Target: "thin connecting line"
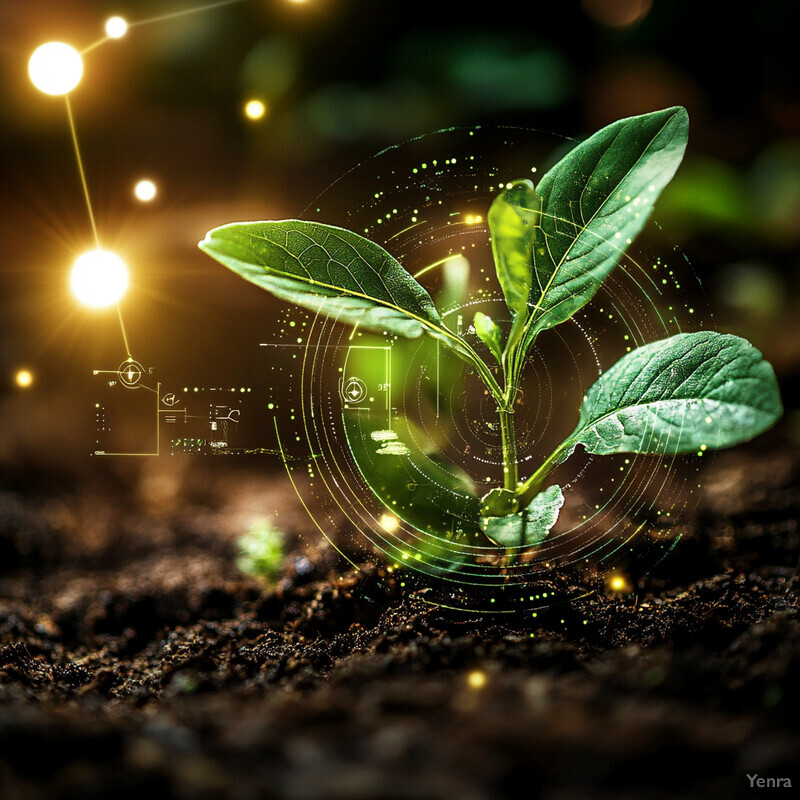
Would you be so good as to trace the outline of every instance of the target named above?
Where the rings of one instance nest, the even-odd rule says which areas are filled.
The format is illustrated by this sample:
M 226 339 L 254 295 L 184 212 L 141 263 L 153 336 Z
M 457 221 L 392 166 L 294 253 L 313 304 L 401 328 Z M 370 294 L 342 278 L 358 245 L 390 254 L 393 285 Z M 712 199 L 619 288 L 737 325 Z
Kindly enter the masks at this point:
M 132 359 L 133 358 L 130 350 L 125 329 L 119 303 L 117 303 L 116 308 L 121 329 L 123 339 L 128 359 Z
M 76 129 L 68 94 L 65 96 L 66 106 L 70 129 L 72 139 L 88 213 L 97 249 L 100 249 L 100 240 L 93 211 L 84 168 L 77 137 Z M 132 358 L 125 328 L 119 304 L 117 303 L 116 308 L 126 352 L 129 359 L 133 359 Z
M 157 22 L 168 20 L 215 9 L 216 8 L 241 2 L 244 0 L 222 0 L 219 2 L 213 3 L 198 7 L 170 13 L 134 22 L 128 23 L 128 29 Z M 111 39 L 112 37 L 108 36 L 104 36 L 81 51 L 81 55 L 85 55 Z
M 112 37 L 105 36 L 82 50 L 80 54 L 83 56 L 95 49 L 102 44 L 109 40 Z
M 74 120 L 68 94 L 65 96 L 66 106 L 70 130 L 85 199 L 88 213 L 96 245 L 99 250 L 100 247 L 100 241 L 91 202 L 84 168 L 80 152 Z
M 213 3 L 198 7 L 170 13 L 147 19 L 136 22 L 129 23 L 129 28 L 180 17 L 202 12 L 244 1 L 242 0 L 222 0 L 219 2 Z
M 100 250 L 100 240 L 92 206 L 85 172 L 79 146 L 74 119 L 68 93 L 65 98 L 68 120 L 83 191 L 96 246 Z M 129 24 L 128 28 L 134 27 L 181 17 L 241 2 L 243 0 L 222 0 L 220 1 L 193 8 L 161 15 Z M 119 303 L 117 303 L 116 308 L 124 344 L 128 359 L 133 359 L 130 349 Z M 98 40 L 84 49 L 81 54 L 85 55 L 109 40 L 111 37 L 107 35 Z

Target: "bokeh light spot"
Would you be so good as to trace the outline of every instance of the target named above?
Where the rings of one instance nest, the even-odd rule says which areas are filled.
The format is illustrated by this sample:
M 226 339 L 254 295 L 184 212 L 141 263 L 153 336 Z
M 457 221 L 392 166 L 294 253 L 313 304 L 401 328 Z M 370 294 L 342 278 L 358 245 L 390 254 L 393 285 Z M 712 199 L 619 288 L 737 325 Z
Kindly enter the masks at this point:
M 395 532 L 399 526 L 399 522 L 398 518 L 391 514 L 385 513 L 380 518 L 379 523 L 384 530 L 390 533 Z
M 46 94 L 57 96 L 67 94 L 77 86 L 81 79 L 83 72 L 83 61 L 77 50 L 69 45 L 61 42 L 49 42 L 38 47 L 31 56 L 28 66 L 29 76 L 35 87 Z
M 606 585 L 608 590 L 614 593 L 618 594 L 630 591 L 630 585 L 625 576 L 619 573 L 612 573 L 606 577 Z
M 128 24 L 125 19 L 119 16 L 113 16 L 106 21 L 105 28 L 106 34 L 111 38 L 117 39 L 123 37 L 126 33 L 128 29 Z
M 487 682 L 487 676 L 485 672 L 481 670 L 472 670 L 467 677 L 467 683 L 470 688 L 474 690 L 478 690 L 484 688 Z
M 101 308 L 113 305 L 122 297 L 128 286 L 128 273 L 124 261 L 114 253 L 101 249 L 96 249 L 83 254 L 76 259 L 70 278 L 72 291 L 78 300 L 89 307 Z
M 28 369 L 20 369 L 15 376 L 15 384 L 21 388 L 29 388 L 33 383 L 33 375 Z
M 153 200 L 157 193 L 157 188 L 154 182 L 148 179 L 142 179 L 136 183 L 134 190 L 134 194 L 137 199 L 142 202 L 149 202 Z
M 263 101 L 256 99 L 252 99 L 247 102 L 244 107 L 244 112 L 247 118 L 254 121 L 262 119 L 266 113 L 266 106 Z

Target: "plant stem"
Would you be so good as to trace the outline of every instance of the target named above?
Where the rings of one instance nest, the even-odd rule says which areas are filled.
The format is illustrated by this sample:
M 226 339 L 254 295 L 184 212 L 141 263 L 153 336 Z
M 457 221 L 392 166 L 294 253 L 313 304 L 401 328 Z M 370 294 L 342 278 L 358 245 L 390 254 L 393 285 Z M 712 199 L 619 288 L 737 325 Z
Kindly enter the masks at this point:
M 513 409 L 498 406 L 498 412 L 500 419 L 502 442 L 504 478 L 504 489 L 514 492 L 517 490 L 518 477 L 517 450 Z
M 536 471 L 531 477 L 519 485 L 516 491 L 519 498 L 520 508 L 526 508 L 539 492 L 544 481 L 549 474 L 558 464 L 563 452 L 574 446 L 571 437 L 557 447 L 556 449 Z

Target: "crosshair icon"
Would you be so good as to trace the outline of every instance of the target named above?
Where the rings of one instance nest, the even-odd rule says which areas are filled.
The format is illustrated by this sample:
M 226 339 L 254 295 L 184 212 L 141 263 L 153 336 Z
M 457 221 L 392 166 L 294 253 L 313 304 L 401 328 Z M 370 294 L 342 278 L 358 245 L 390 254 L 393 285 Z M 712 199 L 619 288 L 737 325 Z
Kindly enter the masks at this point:
M 133 388 L 138 385 L 144 372 L 143 368 L 139 362 L 135 361 L 124 361 L 117 370 L 120 382 L 127 388 Z
M 342 389 L 342 397 L 345 402 L 354 403 L 358 403 L 364 400 L 367 395 L 367 386 L 362 380 L 356 377 L 351 377 L 344 385 Z

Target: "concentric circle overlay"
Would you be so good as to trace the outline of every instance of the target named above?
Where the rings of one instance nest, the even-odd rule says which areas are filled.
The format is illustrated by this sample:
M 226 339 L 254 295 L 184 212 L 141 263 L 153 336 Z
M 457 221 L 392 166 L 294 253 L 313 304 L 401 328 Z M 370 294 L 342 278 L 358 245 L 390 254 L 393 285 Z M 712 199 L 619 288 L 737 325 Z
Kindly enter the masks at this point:
M 287 305 L 277 338 L 298 347 L 287 373 L 302 377 L 280 407 L 292 413 L 277 416 L 278 432 L 294 482 L 321 531 L 356 564 L 367 559 L 430 602 L 477 611 L 531 611 L 568 602 L 574 593 L 604 585 L 629 586 L 628 575 L 645 571 L 669 553 L 679 540 L 698 487 L 698 457 L 588 456 L 581 448 L 550 476 L 564 490 L 565 500 L 558 522 L 541 546 L 517 553 L 511 562 L 477 528 L 474 499 L 503 484 L 500 425 L 494 401 L 464 363 L 428 336 L 410 340 L 359 330 Z M 464 337 L 489 365 L 493 358 L 474 333 L 474 314 L 483 311 L 507 331 L 510 319 L 495 273 L 486 218 L 490 203 L 509 182 L 525 177 L 537 182 L 571 142 L 529 130 L 509 127 L 442 130 L 387 149 L 350 171 L 309 205 L 302 218 L 348 228 L 384 246 L 428 290 L 450 330 Z M 583 396 L 599 375 L 632 348 L 687 330 L 714 327 L 689 264 L 652 222 L 588 305 L 567 322 L 542 333 L 529 354 L 515 411 L 520 478 L 528 477 L 574 428 Z

